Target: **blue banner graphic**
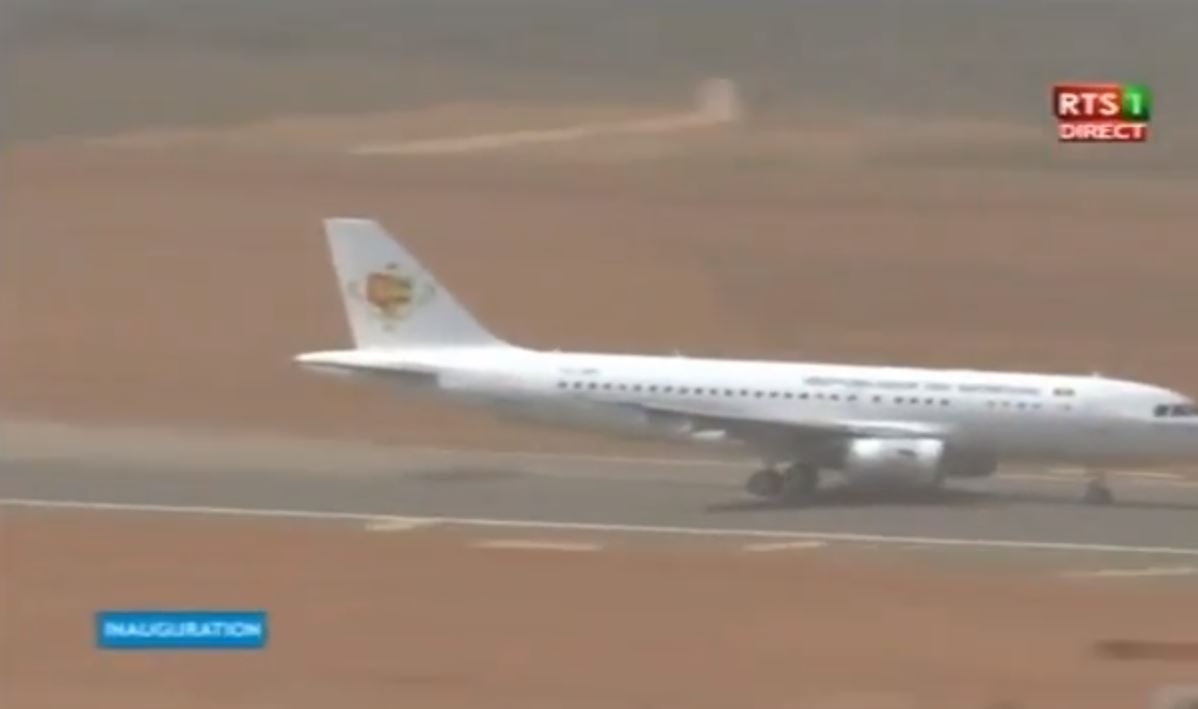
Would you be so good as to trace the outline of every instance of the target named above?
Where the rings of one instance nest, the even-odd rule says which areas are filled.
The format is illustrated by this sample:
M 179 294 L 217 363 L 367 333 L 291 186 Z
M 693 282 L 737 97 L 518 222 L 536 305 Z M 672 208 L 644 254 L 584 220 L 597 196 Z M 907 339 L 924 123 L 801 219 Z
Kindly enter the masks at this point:
M 95 614 L 96 646 L 102 649 L 155 650 L 254 650 L 266 647 L 269 635 L 268 614 L 264 611 L 231 611 L 209 610 L 167 611 L 160 610 L 148 611 L 121 610 L 117 611 L 100 611 Z

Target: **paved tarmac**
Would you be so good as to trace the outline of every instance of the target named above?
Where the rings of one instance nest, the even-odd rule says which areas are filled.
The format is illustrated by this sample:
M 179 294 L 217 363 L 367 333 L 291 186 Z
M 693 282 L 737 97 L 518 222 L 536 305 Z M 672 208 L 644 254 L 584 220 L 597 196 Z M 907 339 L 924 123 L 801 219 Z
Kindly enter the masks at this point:
M 1198 563 L 1198 482 L 1164 473 L 1128 472 L 1113 479 L 1119 501 L 1111 507 L 1092 507 L 1079 502 L 1081 483 L 1071 471 L 1011 470 L 985 481 L 961 481 L 935 496 L 855 490 L 833 485 L 811 504 L 799 508 L 765 504 L 747 497 L 740 489 L 748 468 L 728 462 L 405 448 L 287 438 L 213 436 L 131 430 L 100 432 L 48 425 L 23 426 L 10 430 L 0 467 L 0 496 L 11 505 L 26 501 L 283 511 L 366 520 L 377 517 L 432 518 L 451 524 L 526 527 L 545 530 L 781 539 L 815 539 L 833 543 L 918 546 L 942 549 L 1132 555 Z

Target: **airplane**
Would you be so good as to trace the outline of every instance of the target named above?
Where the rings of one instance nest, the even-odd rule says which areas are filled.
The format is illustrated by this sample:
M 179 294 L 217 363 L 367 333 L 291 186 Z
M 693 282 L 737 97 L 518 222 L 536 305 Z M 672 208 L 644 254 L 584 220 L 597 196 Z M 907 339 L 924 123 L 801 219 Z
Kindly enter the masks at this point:
M 1172 463 L 1198 459 L 1198 407 L 1191 398 L 1165 387 L 1096 375 L 1081 376 L 1032 373 L 530 350 L 504 341 L 483 327 L 425 267 L 375 220 L 337 216 L 323 222 L 354 348 L 300 353 L 293 358 L 305 370 L 371 381 L 487 409 L 503 417 L 627 436 L 732 448 L 763 465 L 744 484 L 750 494 L 772 501 L 800 504 L 813 498 L 828 471 L 839 473 L 850 483 L 881 483 L 910 489 L 937 490 L 949 479 L 993 476 L 1000 464 L 1073 465 L 1086 469 L 1084 501 L 1098 505 L 1114 502 L 1106 471 L 1112 466 Z

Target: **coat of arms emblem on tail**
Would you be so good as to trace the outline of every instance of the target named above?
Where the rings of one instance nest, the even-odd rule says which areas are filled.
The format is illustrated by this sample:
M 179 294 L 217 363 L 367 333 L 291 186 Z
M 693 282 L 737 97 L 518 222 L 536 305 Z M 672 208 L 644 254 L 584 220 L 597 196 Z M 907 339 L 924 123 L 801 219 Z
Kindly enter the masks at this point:
M 368 273 L 363 281 L 356 284 L 350 284 L 351 291 L 357 291 L 356 295 L 367 302 L 384 325 L 394 324 L 406 318 L 414 308 L 430 299 L 434 293 L 434 287 L 430 284 L 421 284 L 414 278 L 399 274 L 397 264 L 388 264 L 384 269 Z
M 366 282 L 365 293 L 367 301 L 376 308 L 386 317 L 391 318 L 401 317 L 405 308 L 411 303 L 413 294 L 413 285 L 411 279 L 388 273 L 377 272 L 369 274 Z

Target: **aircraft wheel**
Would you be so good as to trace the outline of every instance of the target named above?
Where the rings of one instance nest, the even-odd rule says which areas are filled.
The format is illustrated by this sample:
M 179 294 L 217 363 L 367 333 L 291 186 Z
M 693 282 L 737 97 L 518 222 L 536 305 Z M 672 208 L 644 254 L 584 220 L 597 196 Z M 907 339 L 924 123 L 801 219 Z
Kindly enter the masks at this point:
M 1114 497 L 1112 492 L 1108 486 L 1103 482 L 1093 481 L 1087 485 L 1083 498 L 1084 502 L 1095 505 L 1108 505 L 1114 503 Z
M 818 468 L 804 463 L 795 463 L 788 468 L 783 476 L 781 495 L 787 502 L 799 502 L 809 500 L 818 489 L 820 481 L 820 472 Z
M 942 491 L 945 486 L 947 475 L 942 471 L 938 471 L 934 476 L 921 485 L 919 489 L 921 492 L 934 494 Z
M 769 468 L 758 471 L 751 475 L 746 482 L 746 489 L 749 493 L 758 497 L 770 499 L 776 498 L 782 493 L 784 486 L 784 478 L 778 471 Z

